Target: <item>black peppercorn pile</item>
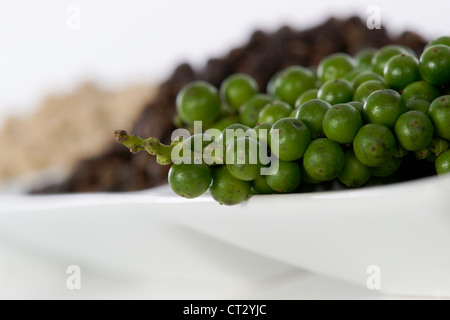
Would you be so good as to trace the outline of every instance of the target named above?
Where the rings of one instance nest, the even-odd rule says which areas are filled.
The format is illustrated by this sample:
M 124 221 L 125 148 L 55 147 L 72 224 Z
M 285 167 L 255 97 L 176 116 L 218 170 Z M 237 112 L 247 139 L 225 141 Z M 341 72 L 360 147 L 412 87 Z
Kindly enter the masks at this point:
M 346 20 L 329 19 L 322 24 L 308 30 L 295 30 L 284 26 L 274 33 L 254 32 L 246 45 L 231 50 L 225 57 L 210 59 L 203 70 L 195 71 L 187 63 L 177 67 L 169 79 L 160 85 L 158 95 L 145 109 L 134 126 L 132 133 L 141 136 L 163 137 L 162 142 L 169 143 L 172 132 L 175 128 L 173 121 L 175 113 L 175 99 L 178 92 L 186 83 L 195 80 L 206 80 L 217 86 L 229 75 L 240 72 L 247 73 L 255 79 L 261 88 L 265 88 L 271 76 L 279 70 L 292 65 L 317 65 L 322 58 L 334 52 L 343 52 L 354 54 L 361 49 L 368 47 L 378 48 L 388 44 L 401 44 L 409 47 L 419 54 L 427 43 L 419 36 L 408 31 L 396 37 L 390 36 L 385 29 L 369 30 L 361 19 L 353 17 Z M 33 191 L 33 193 L 92 192 L 134 191 L 153 187 L 167 182 L 168 167 L 159 166 L 152 156 L 142 153 L 134 156 L 127 150 L 112 141 L 108 149 L 94 158 L 87 159 L 81 162 L 65 183 Z

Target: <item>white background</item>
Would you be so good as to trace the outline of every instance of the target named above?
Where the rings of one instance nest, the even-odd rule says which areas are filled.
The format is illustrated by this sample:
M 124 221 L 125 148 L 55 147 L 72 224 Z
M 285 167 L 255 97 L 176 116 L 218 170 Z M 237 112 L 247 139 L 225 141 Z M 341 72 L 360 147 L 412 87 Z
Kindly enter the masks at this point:
M 410 29 L 430 38 L 450 33 L 448 15 L 450 4 L 449 0 L 409 1 L 296 1 L 280 0 L 268 2 L 261 1 L 153 0 L 38 0 L 0 0 L 0 122 L 6 114 L 28 112 L 37 106 L 40 99 L 50 92 L 71 89 L 85 79 L 92 79 L 108 87 L 117 87 L 136 82 L 156 83 L 162 79 L 180 62 L 187 61 L 199 67 L 205 63 L 207 57 L 223 55 L 229 48 L 244 43 L 255 27 L 273 31 L 284 23 L 301 29 L 318 24 L 331 15 L 348 16 L 357 13 L 364 18 L 369 5 L 378 5 L 381 10 L 382 23 L 395 33 Z M 254 253 L 165 221 L 167 207 L 149 212 L 149 205 L 157 195 L 153 189 L 152 194 L 142 194 L 146 202 L 141 205 L 123 195 L 128 202 L 118 206 L 106 199 L 107 206 L 92 205 L 87 208 L 79 205 L 92 199 L 84 195 L 72 199 L 76 206 L 58 210 L 46 210 L 32 203 L 30 212 L 15 212 L 9 208 L 26 208 L 31 198 L 2 198 L 0 210 L 0 298 L 130 298 L 137 297 L 170 298 L 257 298 L 264 299 L 287 298 L 387 298 L 378 293 L 330 278 L 325 278 Z M 341 215 L 351 213 L 346 207 L 344 212 L 333 212 L 337 220 L 324 219 L 317 230 L 322 239 L 336 239 L 322 227 L 324 222 L 330 226 L 346 224 L 354 230 L 336 235 L 363 238 L 368 233 L 357 225 L 367 223 L 380 227 L 369 229 L 384 235 L 379 237 L 387 243 L 384 247 L 396 249 L 385 235 L 390 230 L 402 253 L 410 253 L 424 264 L 433 265 L 426 257 L 437 250 L 439 258 L 447 258 L 438 249 L 428 251 L 420 237 L 397 236 L 404 225 L 405 218 L 384 212 L 385 220 L 378 214 L 343 220 Z M 418 211 L 401 211 L 411 219 L 406 230 L 421 230 L 422 225 L 428 232 L 441 231 L 431 237 L 425 231 L 418 234 L 441 245 L 446 243 L 447 218 L 427 214 L 417 205 Z M 433 196 L 440 201 L 429 200 L 442 212 L 448 212 L 448 202 L 441 196 L 446 190 L 439 186 L 430 191 L 417 184 L 415 201 L 425 205 L 423 199 Z M 68 291 L 65 287 L 67 265 L 81 264 L 83 275 L 83 290 L 79 292 Z M 81 30 L 67 29 L 67 8 L 74 4 L 81 8 Z M 332 244 L 327 251 L 316 250 L 331 259 L 337 255 Z M 394 208 L 396 203 L 386 202 L 386 198 L 374 197 L 376 203 Z M 387 249 L 386 261 L 403 262 Z M 313 252 L 317 243 L 324 245 L 326 241 L 310 241 L 306 246 Z M 353 239 L 347 243 L 366 249 L 365 243 Z M 437 277 L 441 274 L 435 271 L 433 277 L 417 277 L 417 282 Z M 55 199 L 32 199 L 51 205 Z M 356 259 L 370 255 L 350 255 Z M 404 268 L 401 273 L 409 273 L 411 268 Z M 439 229 L 429 226 L 440 223 Z M 353 261 L 342 258 L 342 263 Z M 411 197 L 410 191 L 402 193 Z M 299 206 L 284 202 L 294 208 Z
M 357 13 L 365 19 L 369 5 L 378 5 L 381 10 L 382 23 L 395 33 L 410 29 L 430 38 L 444 34 L 450 34 L 450 24 L 448 17 L 450 2 L 445 0 L 413 1 L 396 1 L 326 0 L 320 1 L 280 0 L 275 1 L 241 0 L 216 1 L 206 0 L 74 0 L 70 1 L 56 0 L 19 0 L 11 1 L 1 0 L 0 19 L 0 123 L 5 114 L 29 111 L 36 107 L 40 99 L 50 92 L 69 90 L 84 80 L 91 79 L 107 87 L 116 87 L 138 82 L 159 82 L 180 62 L 187 61 L 197 66 L 203 65 L 208 57 L 220 56 L 232 47 L 244 43 L 254 28 L 260 28 L 270 31 L 284 24 L 302 28 L 318 24 L 331 15 L 348 16 Z M 81 10 L 81 30 L 70 30 L 67 26 L 68 17 L 67 8 L 76 4 Z

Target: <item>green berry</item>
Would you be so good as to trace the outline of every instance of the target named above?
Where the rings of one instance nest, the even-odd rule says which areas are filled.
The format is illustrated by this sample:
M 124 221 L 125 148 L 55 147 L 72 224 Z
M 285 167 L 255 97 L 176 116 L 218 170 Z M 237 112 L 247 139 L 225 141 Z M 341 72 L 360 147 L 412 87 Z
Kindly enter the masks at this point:
M 223 118 L 222 118 L 217 121 L 211 125 L 211 128 L 213 128 L 217 129 L 221 131 L 225 130 L 226 128 L 233 124 L 235 124 L 239 122 L 239 118 L 236 116 L 228 116 Z
M 433 124 L 436 134 L 440 137 L 445 139 L 450 140 L 450 95 L 447 95 L 436 98 L 431 104 L 429 108 L 428 114 Z
M 328 110 L 332 107 L 328 102 L 321 100 L 317 99 L 313 99 L 302 104 L 298 109 L 296 113 L 296 118 L 302 121 L 307 125 L 310 130 L 311 135 L 312 139 L 314 139 L 323 136 L 323 132 L 322 123 L 323 117 Z
M 443 45 L 450 46 L 450 37 L 448 36 L 443 36 L 434 40 L 427 44 L 425 48 L 427 48 L 436 45 Z
M 330 139 L 335 141 L 341 144 L 347 144 L 352 142 L 358 131 L 363 125 L 361 114 L 355 108 L 348 104 L 337 104 L 331 108 L 325 113 L 322 124 L 325 135 Z
M 348 81 L 341 79 L 333 79 L 335 80 L 330 80 L 324 83 L 318 92 L 318 98 L 322 100 L 326 101 L 333 105 L 340 103 L 345 103 L 353 100 L 353 90 L 352 86 Z
M 279 71 L 273 75 L 270 79 L 267 84 L 266 90 L 267 94 L 268 94 L 273 97 L 275 96 L 275 82 L 277 78 L 278 78 L 281 73 L 281 71 Z
M 235 205 L 247 199 L 251 188 L 251 182 L 245 181 L 240 180 L 231 175 L 226 167 L 222 166 L 220 167 L 212 168 L 212 183 L 210 187 L 210 192 L 212 197 L 217 201 L 222 204 L 229 205 Z
M 427 115 L 430 104 L 431 103 L 425 100 L 418 99 L 416 100 L 411 100 L 406 103 L 407 112 L 408 111 L 419 111 L 424 113 L 425 115 L 426 113 Z
M 419 66 L 420 72 L 424 80 L 428 82 L 433 85 L 445 85 L 450 84 L 450 47 L 443 45 L 433 45 L 435 46 L 428 47 L 423 53 L 420 58 L 420 62 Z
M 205 147 L 209 145 L 214 140 L 213 137 L 209 136 L 206 139 L 206 135 L 202 133 L 197 133 L 190 136 L 185 140 L 183 142 L 184 145 L 188 147 L 191 151 L 199 153 L 202 153 Z
M 355 108 L 356 110 L 362 114 L 364 105 L 364 103 L 360 101 L 353 101 L 346 103 L 348 104 Z
M 357 68 L 367 69 L 371 68 L 372 64 L 372 58 L 375 53 L 378 50 L 375 48 L 369 48 L 371 47 L 363 49 L 356 54 L 355 57 L 357 64 Z
M 343 76 L 340 78 L 349 81 L 351 83 L 353 82 L 355 78 L 359 76 L 361 73 L 365 71 L 365 70 L 358 68 L 356 68 L 347 73 Z
M 273 100 L 269 95 L 260 94 L 256 94 L 242 105 L 239 110 L 239 118 L 241 123 L 245 125 L 250 127 L 254 127 L 258 122 L 259 114 L 262 108 Z
M 263 176 L 259 175 L 252 183 L 252 190 L 257 194 L 271 194 L 275 192 L 273 191 L 267 183 L 266 178 L 266 176 Z
M 405 149 L 409 151 L 417 151 L 422 149 L 428 146 L 431 141 L 433 137 L 433 126 L 430 120 L 427 115 L 422 112 L 418 111 L 408 111 L 400 116 L 397 121 L 395 125 L 395 133 L 397 137 L 399 144 Z
M 276 100 L 269 103 L 263 107 L 259 114 L 258 123 L 268 123 L 272 124 L 279 120 L 283 118 L 289 117 L 293 109 L 287 103 L 280 101 Z
M 410 55 L 405 54 L 401 54 L 395 56 L 388 60 L 385 66 L 383 74 L 386 82 L 388 86 L 398 89 L 402 89 L 411 83 L 421 80 L 421 76 L 419 71 L 418 60 Z
M 257 82 L 253 78 L 246 74 L 238 73 L 230 76 L 223 81 L 220 90 L 220 94 L 224 102 L 235 110 L 239 110 L 242 104 L 243 104 L 255 95 L 259 90 Z
M 318 184 L 323 181 L 315 179 L 311 176 L 309 174 L 306 170 L 304 166 L 304 164 L 302 161 L 301 165 L 302 177 L 302 181 L 305 182 L 309 184 Z
M 317 99 L 318 89 L 310 89 L 302 93 L 296 101 L 295 104 L 295 109 L 298 109 L 299 107 L 300 106 L 306 102 L 315 99 Z
M 229 126 L 222 131 L 219 137 L 218 143 L 224 146 L 227 146 L 232 142 L 239 138 L 244 137 L 246 132 L 250 129 L 249 127 L 242 124 L 236 123 Z
M 218 119 L 215 120 L 218 120 L 223 117 L 231 116 L 235 116 L 236 114 L 236 110 L 222 101 L 221 106 L 221 107 Z
M 372 175 L 376 177 L 387 177 L 393 175 L 399 168 L 402 162 L 402 158 L 400 158 L 392 157 L 381 165 L 382 166 L 376 167 L 372 167 L 371 170 Z
M 322 137 L 321 139 L 317 139 L 311 142 L 305 153 L 303 161 L 305 169 L 312 178 L 321 181 L 328 181 L 336 178 L 342 170 L 345 164 L 345 158 L 344 153 L 340 145 L 334 141 Z
M 369 95 L 364 105 L 364 109 L 363 114 L 365 119 L 367 123 L 377 123 L 385 125 L 389 127 L 389 128 L 393 128 L 399 116 L 406 111 L 406 105 L 399 93 L 393 90 L 386 89 L 376 91 Z
M 365 165 L 373 167 L 380 166 L 393 156 L 396 149 L 396 140 L 389 128 L 384 125 L 376 123 L 372 123 L 363 126 L 358 132 L 353 142 L 353 146 L 356 157 Z
M 299 164 L 296 162 L 290 162 L 279 160 L 279 164 L 278 171 L 274 174 L 266 176 L 266 180 L 271 189 L 277 192 L 282 193 L 286 193 L 291 192 L 297 188 L 301 181 L 301 170 Z
M 235 144 L 228 144 L 226 151 L 226 165 L 228 170 L 231 175 L 238 179 L 246 181 L 253 181 L 260 173 L 261 165 L 259 161 L 259 146 L 257 141 L 248 137 L 243 137 L 235 140 Z
M 354 93 L 353 100 L 358 101 L 364 103 L 370 95 L 371 94 L 376 91 L 384 89 L 386 87 L 384 83 L 380 81 L 376 80 L 370 80 L 365 82 L 358 86 Z
M 207 191 L 211 183 L 211 178 L 210 174 L 209 169 L 206 165 L 202 164 L 187 164 L 181 163 L 172 165 L 169 171 L 168 178 L 169 184 L 172 190 L 177 194 L 183 197 L 190 199 L 200 196 Z
M 405 87 L 402 93 L 402 97 L 406 103 L 407 102 L 413 100 L 417 100 L 417 99 L 429 101 L 430 103 L 434 100 L 439 96 L 439 91 L 435 87 L 424 81 L 418 81 L 412 83 Z
M 176 108 L 181 120 L 187 124 L 192 124 L 196 121 L 202 121 L 206 123 L 211 123 L 219 116 L 221 105 L 219 94 L 216 88 L 207 82 L 201 81 L 195 81 L 184 86 L 178 94 L 176 100 Z
M 345 164 L 343 169 L 339 175 L 338 174 L 338 179 L 344 184 L 348 187 L 358 187 L 364 185 L 368 181 L 371 176 L 370 168 L 365 165 L 361 163 L 355 155 L 353 150 L 352 149 L 345 151 Z
M 397 45 L 388 45 L 383 47 L 376 52 L 374 54 L 372 58 L 372 65 L 373 71 L 381 75 L 383 75 L 385 66 L 389 60 L 391 58 L 399 54 L 405 53 L 405 54 L 409 53 L 404 47 Z
M 304 154 L 311 140 L 311 134 L 306 124 L 300 120 L 295 118 L 283 118 L 274 123 L 270 133 L 271 139 L 269 142 L 272 151 L 281 161 L 292 161 L 300 159 Z
M 268 145 L 268 143 L 270 136 L 270 131 L 272 127 L 272 124 L 266 123 L 261 123 L 254 127 L 255 133 L 256 133 L 256 137 L 259 142 L 264 145 Z
M 380 75 L 372 71 L 362 71 L 364 72 L 359 73 L 357 77 L 355 77 L 352 81 L 353 88 L 356 89 L 363 83 L 368 81 L 375 80 L 376 80 L 380 82 L 384 85 L 385 83 L 385 79 Z
M 355 62 L 353 58 L 347 54 L 341 53 L 337 53 L 329 56 L 323 59 L 320 63 L 318 67 L 318 77 L 321 79 L 322 83 L 339 78 L 342 78 L 346 74 L 351 71 L 352 71 L 355 66 Z
M 315 88 L 315 78 L 313 73 L 308 69 L 303 67 L 297 66 L 292 66 L 282 71 L 275 80 L 274 87 L 274 92 L 276 97 L 294 107 L 295 102 L 301 94 L 307 90 Z
M 447 151 L 438 156 L 435 163 L 436 169 L 437 174 L 441 175 L 450 173 L 450 150 L 448 151 Z

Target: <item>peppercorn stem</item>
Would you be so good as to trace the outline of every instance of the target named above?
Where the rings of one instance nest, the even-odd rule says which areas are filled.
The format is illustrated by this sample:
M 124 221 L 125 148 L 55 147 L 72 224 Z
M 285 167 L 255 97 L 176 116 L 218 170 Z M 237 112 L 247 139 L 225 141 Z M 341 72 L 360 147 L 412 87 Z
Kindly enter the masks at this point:
M 160 142 L 160 140 L 156 138 L 152 138 L 144 139 L 135 135 L 130 135 L 124 130 L 118 130 L 114 132 L 116 142 L 117 141 L 129 149 L 133 153 L 138 153 L 145 150 L 152 155 L 156 155 L 158 164 L 167 165 L 173 162 L 172 155 L 172 151 L 175 146 L 186 141 L 180 138 L 174 139 L 170 145 L 166 145 Z M 182 149 L 185 148 L 188 152 L 190 158 L 191 156 L 191 161 L 196 161 L 204 162 L 203 153 L 206 149 L 210 157 L 210 162 L 217 164 L 223 164 L 224 160 L 223 150 L 217 145 L 212 147 L 210 146 L 207 147 L 199 153 L 191 150 L 191 146 L 181 145 Z
M 141 137 L 134 135 L 129 135 L 126 131 L 122 130 L 118 130 L 114 132 L 116 141 L 120 143 L 129 149 L 133 153 L 138 153 L 144 150 L 148 152 L 149 154 L 157 156 L 157 162 L 162 165 L 166 165 L 172 162 L 171 156 L 172 150 L 176 142 L 169 146 L 162 143 L 157 138 L 153 138 L 143 139 Z

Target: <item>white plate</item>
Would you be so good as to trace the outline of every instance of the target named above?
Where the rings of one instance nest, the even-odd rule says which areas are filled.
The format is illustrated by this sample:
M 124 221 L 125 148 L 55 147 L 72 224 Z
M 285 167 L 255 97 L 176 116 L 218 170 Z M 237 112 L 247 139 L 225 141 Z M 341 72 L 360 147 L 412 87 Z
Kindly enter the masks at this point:
M 186 200 L 173 195 L 168 187 L 132 194 L 72 195 L 56 196 L 0 196 L 0 236 L 3 242 L 17 243 L 21 246 L 31 246 L 45 255 L 68 263 L 80 261 L 114 270 L 126 270 L 139 277 L 156 258 L 145 253 L 158 251 L 162 256 L 168 250 L 184 263 L 188 263 L 189 255 L 173 246 L 167 249 L 164 242 L 175 236 L 177 225 L 186 226 L 201 233 L 280 262 L 365 287 L 369 276 L 366 268 L 377 265 L 380 269 L 381 289 L 386 293 L 419 296 L 450 296 L 450 176 L 428 178 L 405 183 L 363 189 L 317 193 L 268 196 L 256 196 L 241 205 L 230 207 L 218 205 L 207 195 L 194 200 Z M 172 227 L 156 244 L 154 234 L 161 224 Z M 161 270 L 171 267 L 160 264 Z M 122 254 L 121 259 L 116 255 L 119 250 Z

